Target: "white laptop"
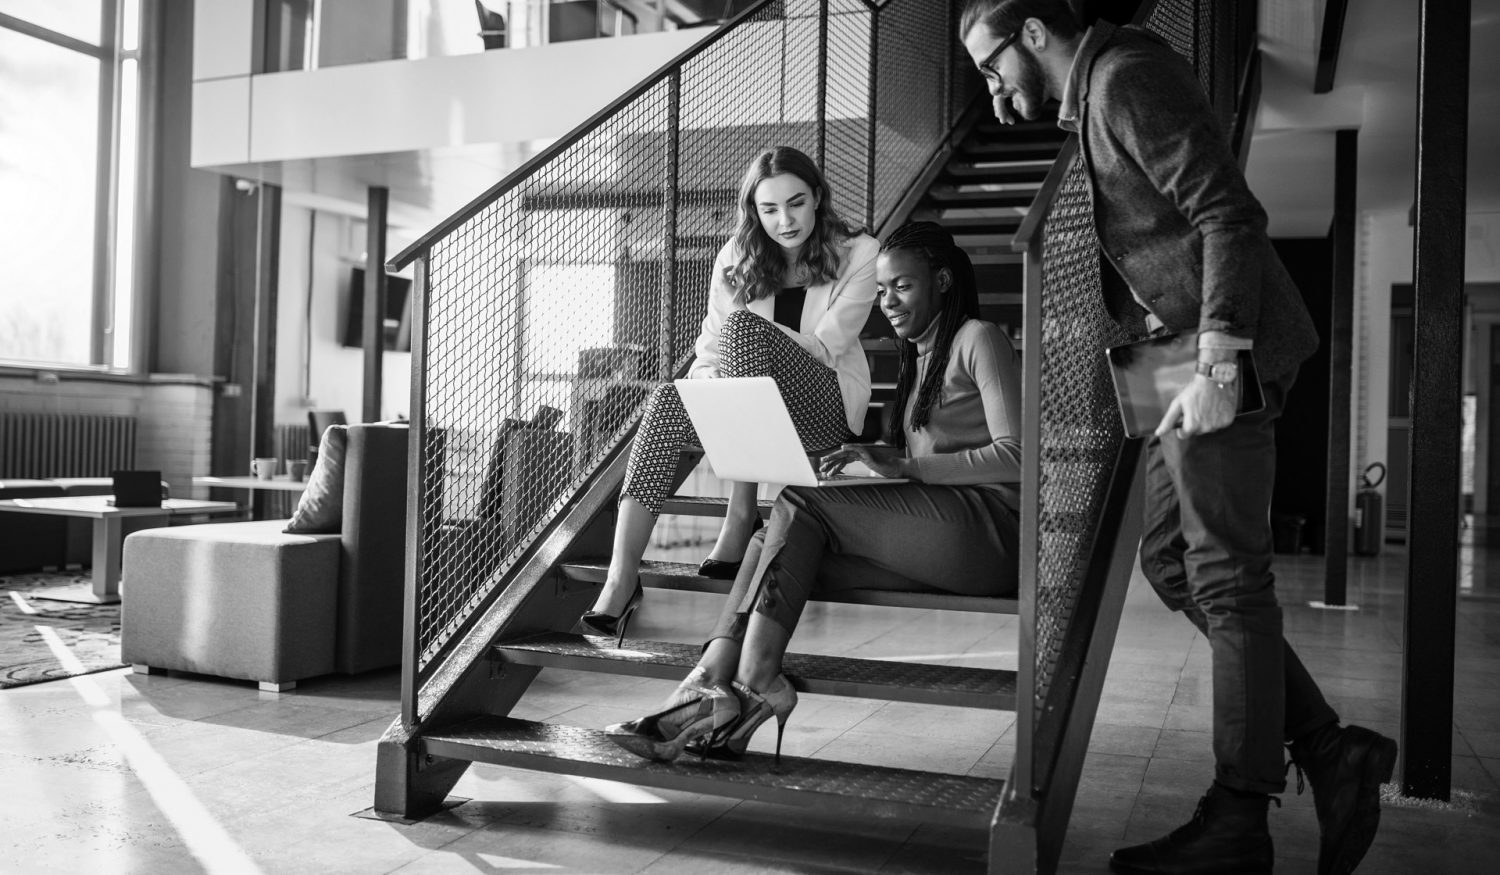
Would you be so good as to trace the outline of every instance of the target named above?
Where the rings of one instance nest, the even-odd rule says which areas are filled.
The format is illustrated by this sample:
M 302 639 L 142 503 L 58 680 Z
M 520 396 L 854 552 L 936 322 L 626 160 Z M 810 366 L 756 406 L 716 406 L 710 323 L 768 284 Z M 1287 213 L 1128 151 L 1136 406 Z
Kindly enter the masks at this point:
M 754 377 L 750 378 L 680 379 L 674 382 L 716 476 L 727 480 L 818 487 L 904 483 L 904 479 L 882 478 L 858 462 L 846 467 L 845 472 L 829 478 L 819 478 L 814 464 L 803 447 L 773 377 Z

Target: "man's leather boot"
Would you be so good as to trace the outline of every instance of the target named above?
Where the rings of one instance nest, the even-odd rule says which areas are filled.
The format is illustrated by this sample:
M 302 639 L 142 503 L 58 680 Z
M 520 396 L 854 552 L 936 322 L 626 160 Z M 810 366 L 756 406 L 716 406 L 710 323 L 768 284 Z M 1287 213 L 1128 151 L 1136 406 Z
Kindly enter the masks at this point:
M 1111 870 L 1122 875 L 1228 875 L 1232 873 L 1272 873 L 1274 864 L 1274 850 L 1267 824 L 1269 796 L 1236 792 L 1215 783 L 1200 801 L 1192 819 L 1163 838 L 1151 842 L 1114 851 L 1110 859 Z
M 1330 723 L 1289 744 L 1291 759 L 1312 786 L 1315 809 L 1320 828 L 1319 875 L 1347 875 L 1355 869 L 1371 845 L 1380 820 L 1380 785 L 1391 779 L 1397 754 L 1397 742 L 1368 729 L 1352 725 L 1340 728 L 1337 723 Z

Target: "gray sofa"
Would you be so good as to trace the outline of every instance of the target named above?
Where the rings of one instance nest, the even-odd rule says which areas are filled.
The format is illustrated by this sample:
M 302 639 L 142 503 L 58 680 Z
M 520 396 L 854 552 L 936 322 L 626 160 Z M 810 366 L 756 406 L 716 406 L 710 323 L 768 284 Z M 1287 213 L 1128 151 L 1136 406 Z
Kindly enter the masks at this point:
M 400 664 L 405 559 L 408 427 L 394 424 L 349 425 L 340 534 L 294 535 L 282 533 L 285 520 L 213 524 L 138 532 L 124 539 L 121 659 L 141 672 L 177 670 L 255 681 L 265 690 L 281 692 L 294 688 L 298 680 L 334 672 L 353 673 Z

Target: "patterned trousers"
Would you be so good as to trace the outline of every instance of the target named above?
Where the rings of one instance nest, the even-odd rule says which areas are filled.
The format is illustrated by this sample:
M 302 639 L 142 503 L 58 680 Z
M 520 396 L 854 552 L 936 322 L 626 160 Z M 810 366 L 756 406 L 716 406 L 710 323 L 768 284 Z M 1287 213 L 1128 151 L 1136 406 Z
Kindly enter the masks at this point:
M 836 372 L 815 359 L 772 323 L 750 311 L 735 311 L 726 318 L 720 331 L 720 378 L 769 376 L 775 379 L 805 449 L 811 452 L 832 447 L 850 438 Z M 622 494 L 633 498 L 655 516 L 670 490 L 682 448 L 699 440 L 673 383 L 659 385 L 647 401 L 628 459 Z

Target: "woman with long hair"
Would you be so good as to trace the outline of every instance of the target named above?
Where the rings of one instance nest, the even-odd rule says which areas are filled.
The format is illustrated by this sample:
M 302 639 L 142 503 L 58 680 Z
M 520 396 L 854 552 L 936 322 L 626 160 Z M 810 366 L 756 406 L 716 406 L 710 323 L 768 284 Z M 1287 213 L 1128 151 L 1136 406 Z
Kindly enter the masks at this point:
M 862 429 L 870 392 L 868 365 L 858 337 L 875 298 L 874 264 L 879 243 L 838 217 L 823 174 L 806 154 L 781 145 L 761 153 L 748 166 L 739 190 L 737 230 L 716 257 L 706 313 L 696 343 L 691 378 L 771 376 L 775 379 L 805 448 L 812 453 L 834 447 Z M 587 631 L 623 640 L 631 614 L 641 604 L 640 562 L 663 501 L 670 490 L 682 447 L 698 440 L 673 384 L 665 383 L 648 400 L 629 455 L 606 582 L 593 607 L 580 621 Z M 731 580 L 738 573 L 747 542 L 760 523 L 755 484 L 734 482 L 717 543 L 699 570 L 706 576 Z
M 696 667 L 656 713 L 606 729 L 613 741 L 638 755 L 670 761 L 697 739 L 708 756 L 738 757 L 763 721 L 776 717 L 778 759 L 782 729 L 798 698 L 781 669 L 783 656 L 807 600 L 815 592 L 843 589 L 924 590 L 997 597 L 1015 594 L 1017 579 L 1020 383 L 1019 361 L 1005 333 L 979 318 L 973 266 L 948 232 L 932 222 L 912 222 L 897 230 L 886 240 L 876 265 L 880 305 L 901 343 L 902 359 L 885 447 L 846 445 L 822 458 L 820 468 L 827 475 L 858 459 L 881 476 L 912 482 L 825 489 L 787 486 L 776 501 L 767 529 L 754 535 L 725 607 Z

